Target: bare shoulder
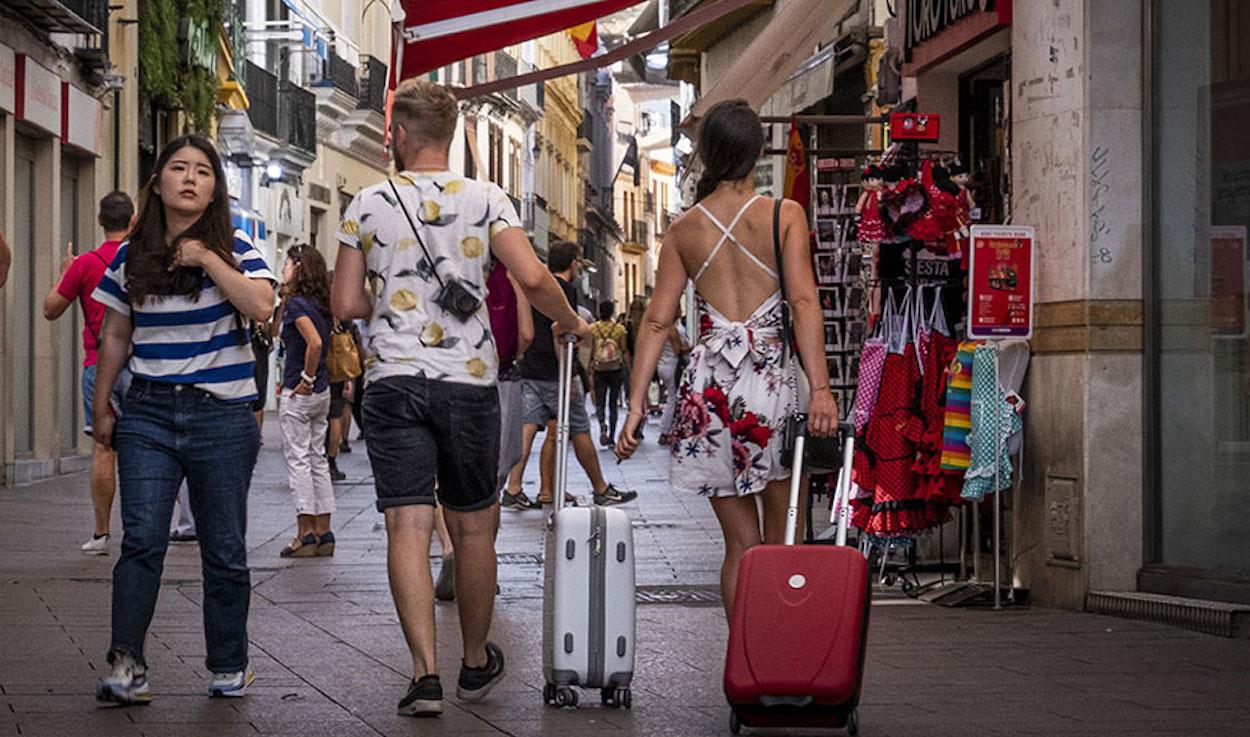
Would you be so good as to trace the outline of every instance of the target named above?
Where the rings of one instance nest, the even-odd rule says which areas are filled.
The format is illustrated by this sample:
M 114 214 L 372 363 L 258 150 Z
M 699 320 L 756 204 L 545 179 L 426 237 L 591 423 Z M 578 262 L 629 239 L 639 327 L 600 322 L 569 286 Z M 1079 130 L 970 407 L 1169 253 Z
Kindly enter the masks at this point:
M 782 198 L 781 201 L 781 212 L 783 220 L 791 220 L 806 221 L 806 212 L 802 206 L 794 200 Z
M 669 244 L 681 245 L 697 238 L 702 234 L 706 226 L 706 219 L 697 214 L 696 209 L 692 207 L 677 217 L 669 226 L 665 235 L 665 242 Z

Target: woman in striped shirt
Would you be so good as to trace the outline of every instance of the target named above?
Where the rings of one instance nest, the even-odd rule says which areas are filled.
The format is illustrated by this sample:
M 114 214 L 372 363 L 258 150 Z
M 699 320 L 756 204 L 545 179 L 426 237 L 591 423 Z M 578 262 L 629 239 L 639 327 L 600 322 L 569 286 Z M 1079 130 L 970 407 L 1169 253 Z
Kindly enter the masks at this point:
M 251 585 L 245 546 L 247 498 L 260 435 L 248 404 L 257 396 L 246 320 L 268 320 L 274 305 L 273 272 L 245 235 L 231 228 L 228 194 L 221 160 L 210 141 L 189 135 L 167 144 L 142 194 L 140 215 L 93 296 L 107 307 L 97 371 L 98 386 L 111 386 L 126 360 L 134 378 L 115 426 L 104 390 L 94 405 L 95 441 L 117 449 L 124 537 L 113 575 L 111 647 L 107 657 L 113 672 L 99 684 L 97 699 L 114 705 L 151 701 L 143 645 L 157 599 L 168 537 L 167 528 L 180 484 L 186 479 L 199 535 L 204 583 L 203 608 L 210 696 L 240 696 L 253 678 L 248 666 L 246 629 Z

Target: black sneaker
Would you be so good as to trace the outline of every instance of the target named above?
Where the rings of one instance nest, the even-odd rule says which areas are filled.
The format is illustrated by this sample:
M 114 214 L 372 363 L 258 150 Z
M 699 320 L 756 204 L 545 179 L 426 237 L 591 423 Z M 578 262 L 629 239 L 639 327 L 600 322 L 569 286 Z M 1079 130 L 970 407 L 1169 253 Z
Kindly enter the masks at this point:
M 485 647 L 487 656 L 487 664 L 480 668 L 470 668 L 462 665 L 458 679 L 457 696 L 462 700 L 468 702 L 478 702 L 485 698 L 493 687 L 502 679 L 505 671 L 505 661 L 503 651 L 494 643 L 488 642 Z
M 633 500 L 637 497 L 637 492 L 631 491 L 621 492 L 613 486 L 609 484 L 602 494 L 594 494 L 594 503 L 599 506 L 610 506 L 629 502 Z
M 513 509 L 521 511 L 535 509 L 541 509 L 542 505 L 532 500 L 522 491 L 513 494 L 505 490 L 502 495 L 501 504 L 501 508 Z
M 337 483 L 346 480 L 346 474 L 340 471 L 337 466 L 336 460 L 329 457 L 328 462 L 330 475 L 332 482 Z
M 398 714 L 405 716 L 423 717 L 440 716 L 443 711 L 443 690 L 438 675 L 425 675 L 421 679 L 411 682 L 406 695 L 399 703 L 397 710 Z

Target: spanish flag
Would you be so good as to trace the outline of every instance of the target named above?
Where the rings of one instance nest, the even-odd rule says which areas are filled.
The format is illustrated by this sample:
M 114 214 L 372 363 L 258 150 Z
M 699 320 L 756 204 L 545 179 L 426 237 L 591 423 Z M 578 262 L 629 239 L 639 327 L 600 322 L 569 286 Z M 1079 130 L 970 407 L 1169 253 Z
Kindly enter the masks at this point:
M 568 32 L 574 43 L 582 59 L 589 59 L 598 48 L 597 21 L 591 21 L 571 28 Z
M 792 118 L 787 150 L 785 176 L 784 197 L 797 201 L 806 211 L 810 203 L 810 178 L 804 146 L 796 121 Z

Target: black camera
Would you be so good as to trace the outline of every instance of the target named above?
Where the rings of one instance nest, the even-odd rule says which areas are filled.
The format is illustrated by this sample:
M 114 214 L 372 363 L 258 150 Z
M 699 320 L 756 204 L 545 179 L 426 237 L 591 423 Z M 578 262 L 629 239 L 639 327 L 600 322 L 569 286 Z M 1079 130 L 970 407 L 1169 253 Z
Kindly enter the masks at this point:
M 446 312 L 455 317 L 462 322 L 466 322 L 475 316 L 482 304 L 481 300 L 471 289 L 467 282 L 458 278 L 452 278 L 443 284 L 435 298 L 434 302 Z

